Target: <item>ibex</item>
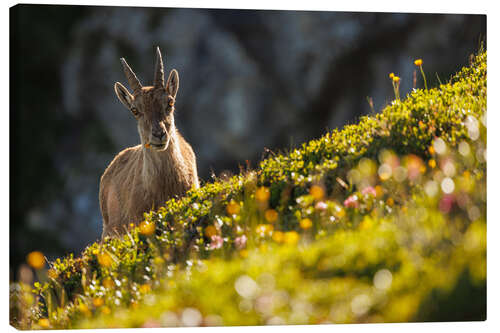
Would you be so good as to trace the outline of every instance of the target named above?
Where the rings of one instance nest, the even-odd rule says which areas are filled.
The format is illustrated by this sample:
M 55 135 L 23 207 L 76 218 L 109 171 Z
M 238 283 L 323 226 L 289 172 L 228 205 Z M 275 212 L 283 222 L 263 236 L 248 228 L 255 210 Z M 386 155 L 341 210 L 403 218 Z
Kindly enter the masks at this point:
M 165 84 L 162 56 L 158 46 L 157 48 L 154 82 L 153 86 L 142 87 L 141 83 L 124 58 L 120 59 L 126 76 L 132 91 L 132 95 L 121 83 L 116 82 L 114 86 L 115 93 L 122 104 L 131 111 L 137 122 L 141 144 L 121 151 L 113 160 L 107 168 L 101 178 L 99 196 L 101 212 L 103 217 L 103 225 L 102 240 L 107 236 L 116 236 L 124 233 L 128 224 L 141 222 L 143 213 L 162 205 L 170 198 L 182 196 L 192 187 L 199 187 L 195 155 L 192 149 L 175 127 L 174 118 L 174 104 L 179 85 L 179 74 L 174 68 L 170 73 Z

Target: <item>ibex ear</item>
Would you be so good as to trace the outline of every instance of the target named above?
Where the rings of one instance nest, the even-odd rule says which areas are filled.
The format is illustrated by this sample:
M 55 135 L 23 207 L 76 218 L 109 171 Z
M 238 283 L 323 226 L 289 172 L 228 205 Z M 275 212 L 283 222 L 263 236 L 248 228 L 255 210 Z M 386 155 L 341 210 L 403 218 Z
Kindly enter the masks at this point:
M 134 100 L 134 98 L 129 92 L 121 83 L 117 82 L 116 82 L 114 86 L 115 92 L 118 98 L 124 106 L 130 110 L 132 109 L 132 104 Z
M 168 93 L 174 97 L 175 99 L 178 90 L 179 84 L 179 76 L 177 70 L 173 69 L 170 73 L 168 78 L 166 88 Z

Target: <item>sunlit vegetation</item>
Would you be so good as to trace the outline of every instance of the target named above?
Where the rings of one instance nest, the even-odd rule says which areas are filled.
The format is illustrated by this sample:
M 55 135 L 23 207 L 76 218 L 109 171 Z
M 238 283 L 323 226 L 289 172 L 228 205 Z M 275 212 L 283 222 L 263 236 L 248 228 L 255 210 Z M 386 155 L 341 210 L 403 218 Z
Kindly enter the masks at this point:
M 70 256 L 46 264 L 37 252 L 27 259 L 40 279 L 34 286 L 20 283 L 11 286 L 11 324 L 24 329 L 69 328 L 296 324 L 468 320 L 484 320 L 486 316 L 486 53 L 482 52 L 447 83 L 434 88 L 414 90 L 403 99 L 396 88 L 396 99 L 378 114 L 360 119 L 359 123 L 329 133 L 285 154 L 277 154 L 262 161 L 257 170 L 248 170 L 227 180 L 209 183 L 180 200 L 171 200 L 158 210 L 149 212 L 138 226 L 132 225 L 123 239 L 111 239 L 89 245 L 77 258 Z

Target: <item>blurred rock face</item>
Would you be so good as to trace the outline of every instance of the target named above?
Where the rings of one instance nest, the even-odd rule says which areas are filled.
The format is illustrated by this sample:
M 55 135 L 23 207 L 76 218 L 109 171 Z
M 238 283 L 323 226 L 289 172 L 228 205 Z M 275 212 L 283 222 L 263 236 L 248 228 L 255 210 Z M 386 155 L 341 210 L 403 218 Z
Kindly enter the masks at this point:
M 72 40 L 68 46 L 66 59 L 61 66 L 62 110 L 71 115 L 92 114 L 101 124 L 114 145 L 113 152 L 103 153 L 89 145 L 77 163 L 61 163 L 61 171 L 74 177 L 64 185 L 63 194 L 71 198 L 71 207 L 33 212 L 32 220 L 49 228 L 53 216 L 63 219 L 71 215 L 71 225 L 62 237 L 68 249 L 78 251 L 100 235 L 101 219 L 98 204 L 98 179 L 115 154 L 125 148 L 140 143 L 134 118 L 118 101 L 112 88 L 117 80 L 129 87 L 119 61 L 120 56 L 125 58 L 144 85 L 152 84 L 156 44 L 162 49 L 167 74 L 174 67 L 180 72 L 180 87 L 176 104 L 176 124 L 196 152 L 200 177 L 205 181 L 211 181 L 210 174 L 220 175 L 225 170 L 235 173 L 248 159 L 255 168 L 266 148 L 276 151 L 286 149 L 323 134 L 370 112 L 367 96 L 372 97 L 376 112 L 394 98 L 388 72 L 394 72 L 403 79 L 400 90 L 403 97 L 413 86 L 414 59 L 422 57 L 430 86 L 436 86 L 436 73 L 444 83 L 454 71 L 467 63 L 467 56 L 478 49 L 480 36 L 485 39 L 485 18 L 481 16 L 315 12 L 124 8 L 95 7 L 70 30 Z M 417 88 L 423 86 L 418 74 Z

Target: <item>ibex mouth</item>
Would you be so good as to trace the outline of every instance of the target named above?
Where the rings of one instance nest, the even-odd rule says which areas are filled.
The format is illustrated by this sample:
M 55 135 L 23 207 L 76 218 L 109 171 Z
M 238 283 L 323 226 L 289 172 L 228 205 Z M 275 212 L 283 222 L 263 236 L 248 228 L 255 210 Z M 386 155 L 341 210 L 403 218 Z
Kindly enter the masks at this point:
M 164 150 L 166 147 L 166 141 L 165 143 L 161 143 L 157 144 L 158 143 L 150 143 L 152 142 L 145 144 L 145 147 L 148 148 L 152 148 L 159 151 Z

